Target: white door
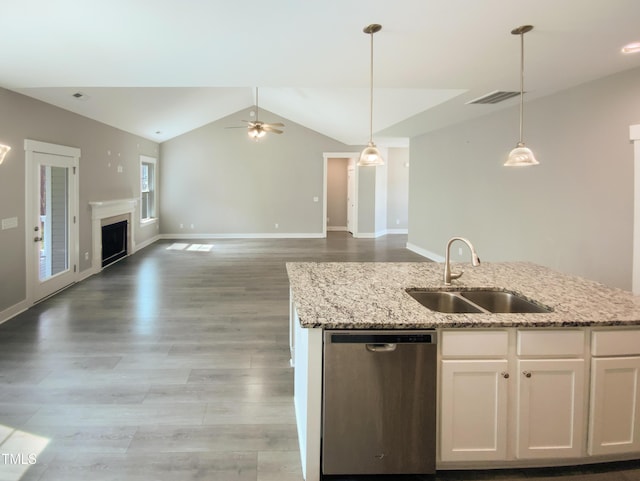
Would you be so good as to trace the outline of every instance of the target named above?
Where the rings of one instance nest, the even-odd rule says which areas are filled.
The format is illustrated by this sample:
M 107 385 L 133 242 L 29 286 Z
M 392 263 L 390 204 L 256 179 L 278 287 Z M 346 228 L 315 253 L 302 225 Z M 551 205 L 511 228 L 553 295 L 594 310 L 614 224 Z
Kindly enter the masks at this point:
M 355 229 L 354 221 L 355 217 L 355 169 L 349 166 L 347 173 L 347 231 L 353 234 Z
M 584 425 L 584 359 L 555 359 L 553 360 L 519 360 L 517 416 L 517 457 L 521 459 L 534 458 L 561 458 L 582 457 L 582 452 Z
M 636 452 L 640 451 L 640 357 L 621 357 L 619 358 L 598 358 L 592 360 L 592 373 L 589 454 L 594 455 Z
M 25 140 L 27 179 L 27 210 L 26 217 L 28 264 L 28 299 L 30 303 L 36 302 L 75 282 L 77 278 L 78 250 L 77 199 L 77 184 L 79 149 L 34 141 Z
M 443 360 L 442 364 L 441 379 L 441 461 L 470 461 L 505 460 L 507 455 L 507 406 L 509 377 L 507 360 Z

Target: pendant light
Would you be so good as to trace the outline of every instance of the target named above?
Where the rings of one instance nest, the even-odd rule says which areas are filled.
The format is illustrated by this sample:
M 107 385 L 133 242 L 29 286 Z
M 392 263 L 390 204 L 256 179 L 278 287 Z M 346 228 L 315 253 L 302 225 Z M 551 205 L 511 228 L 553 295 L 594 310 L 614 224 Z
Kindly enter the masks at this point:
M 512 35 L 520 35 L 521 45 L 520 85 L 520 101 L 519 140 L 516 147 L 510 152 L 507 160 L 503 166 L 525 166 L 538 165 L 539 163 L 530 149 L 526 147 L 523 141 L 523 124 L 524 70 L 524 34 L 532 30 L 534 26 L 528 25 L 524 25 L 511 30 Z
M 372 24 L 364 27 L 363 32 L 371 36 L 370 59 L 370 138 L 367 147 L 362 151 L 357 166 L 374 166 L 383 165 L 384 161 L 381 154 L 373 141 L 373 35 L 382 29 L 382 26 L 378 24 Z

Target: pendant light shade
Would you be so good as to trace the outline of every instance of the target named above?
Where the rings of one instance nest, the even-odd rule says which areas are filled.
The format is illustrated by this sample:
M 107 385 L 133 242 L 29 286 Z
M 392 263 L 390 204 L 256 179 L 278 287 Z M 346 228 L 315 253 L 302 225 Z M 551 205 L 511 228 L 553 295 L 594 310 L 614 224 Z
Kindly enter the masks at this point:
M 523 25 L 511 31 L 512 35 L 520 35 L 521 45 L 520 85 L 520 95 L 519 140 L 515 148 L 510 152 L 507 160 L 503 166 L 525 166 L 538 165 L 539 163 L 530 149 L 526 147 L 523 141 L 523 114 L 524 104 L 523 100 L 524 94 L 524 34 L 532 30 L 534 26 L 528 25 Z
M 383 165 L 384 163 L 383 157 L 373 141 L 372 132 L 373 134 L 373 35 L 382 29 L 382 26 L 378 24 L 372 24 L 367 26 L 363 30 L 363 32 L 370 35 L 371 39 L 370 56 L 370 130 L 370 136 L 368 146 L 362 151 L 357 166 L 374 166 Z

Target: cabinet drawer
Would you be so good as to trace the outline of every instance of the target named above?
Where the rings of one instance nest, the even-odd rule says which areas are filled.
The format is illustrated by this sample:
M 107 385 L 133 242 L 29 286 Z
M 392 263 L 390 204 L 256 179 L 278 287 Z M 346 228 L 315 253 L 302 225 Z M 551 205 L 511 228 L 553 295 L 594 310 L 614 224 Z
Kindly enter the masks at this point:
M 442 353 L 443 357 L 472 357 L 476 358 L 503 357 L 507 356 L 508 352 L 508 332 L 504 330 L 498 330 L 484 331 L 483 330 L 458 330 L 444 331 L 442 334 Z
M 564 329 L 560 330 L 550 329 L 532 330 L 518 331 L 517 336 L 517 354 L 520 356 L 548 356 L 571 357 L 583 357 L 585 349 L 585 334 L 583 330 L 576 330 Z
M 640 354 L 640 329 L 635 329 L 631 330 L 625 329 L 618 329 L 616 330 L 595 331 L 592 335 L 591 350 L 593 356 L 607 356 L 630 355 L 635 355 Z

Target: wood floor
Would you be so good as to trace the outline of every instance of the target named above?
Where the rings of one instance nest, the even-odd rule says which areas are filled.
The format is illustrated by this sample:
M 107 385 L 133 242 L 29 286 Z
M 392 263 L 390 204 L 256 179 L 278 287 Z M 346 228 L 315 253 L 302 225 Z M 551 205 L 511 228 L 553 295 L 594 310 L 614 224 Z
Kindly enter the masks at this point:
M 284 263 L 288 261 L 424 261 L 422 257 L 405 250 L 406 236 L 388 236 L 377 239 L 353 239 L 343 233 L 330 233 L 328 239 L 197 241 L 214 245 L 209 253 L 167 249 L 173 242 L 161 241 L 45 301 L 0 326 L 0 481 L 194 481 L 302 481 L 292 400 L 293 383 L 288 350 L 288 284 Z M 534 479 L 609 481 L 640 480 L 640 467 L 632 462 L 597 468 L 568 470 L 438 473 L 439 480 Z M 7 457 L 7 453 L 22 453 L 22 459 Z

